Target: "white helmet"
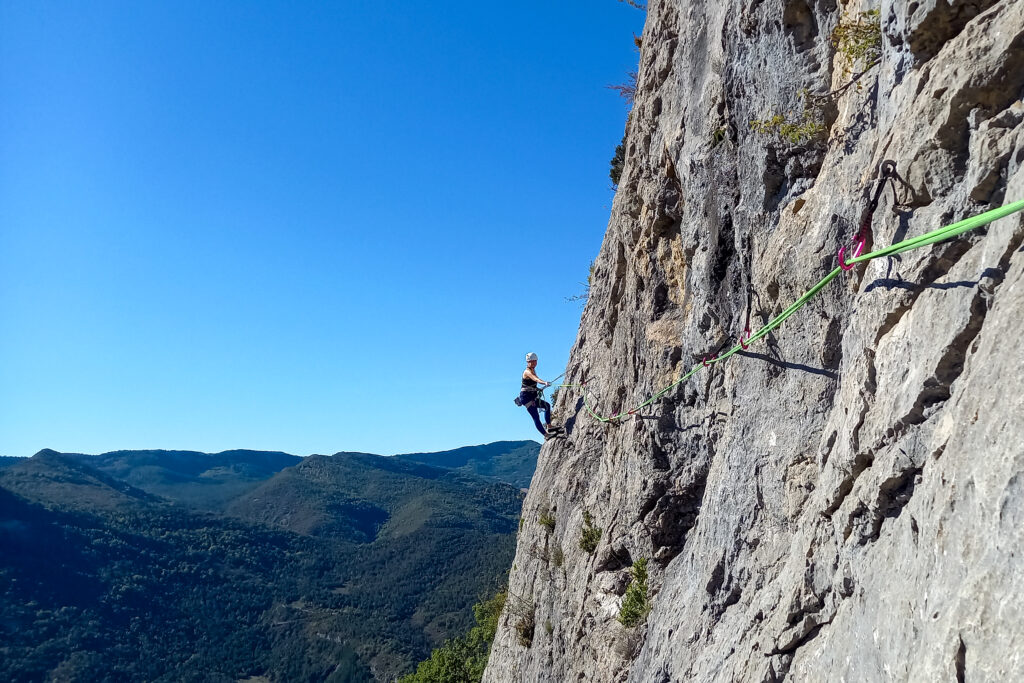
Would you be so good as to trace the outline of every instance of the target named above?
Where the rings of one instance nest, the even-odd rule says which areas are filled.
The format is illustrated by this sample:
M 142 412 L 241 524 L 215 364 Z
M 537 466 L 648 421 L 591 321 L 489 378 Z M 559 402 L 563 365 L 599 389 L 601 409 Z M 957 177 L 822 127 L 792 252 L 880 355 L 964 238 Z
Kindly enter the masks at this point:
M 537 361 L 538 357 L 536 353 L 531 352 L 527 354 L 526 355 L 526 362 Z

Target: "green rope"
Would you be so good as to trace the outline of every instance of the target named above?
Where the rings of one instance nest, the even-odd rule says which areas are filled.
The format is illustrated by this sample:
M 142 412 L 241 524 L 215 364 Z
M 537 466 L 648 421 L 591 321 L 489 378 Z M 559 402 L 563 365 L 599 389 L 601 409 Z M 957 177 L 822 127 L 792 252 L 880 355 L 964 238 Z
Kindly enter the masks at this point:
M 584 392 L 584 407 L 590 415 L 599 421 L 607 423 L 638 411 L 658 400 L 674 388 L 687 380 L 702 368 L 705 362 L 708 366 L 723 361 L 743 349 L 743 344 L 749 345 L 773 331 L 817 294 L 843 270 L 838 266 L 802 296 L 741 344 L 736 345 L 723 354 L 693 367 L 684 375 L 632 409 L 605 417 L 598 415 L 591 407 L 586 397 L 587 389 L 586 384 L 563 384 L 558 386 L 570 388 L 582 388 Z M 848 265 L 864 262 L 880 257 L 894 255 L 949 239 L 1024 209 L 1024 200 L 1020 200 L 943 227 L 917 237 L 908 239 L 885 248 L 845 260 Z

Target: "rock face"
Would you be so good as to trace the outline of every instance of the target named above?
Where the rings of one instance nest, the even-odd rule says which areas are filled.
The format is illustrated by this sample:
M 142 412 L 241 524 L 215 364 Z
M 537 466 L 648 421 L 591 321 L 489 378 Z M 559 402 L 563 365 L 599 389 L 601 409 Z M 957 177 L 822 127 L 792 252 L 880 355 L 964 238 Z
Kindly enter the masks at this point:
M 861 265 L 842 275 L 769 337 L 670 391 L 634 416 L 604 424 L 587 413 L 581 388 L 563 388 L 555 408 L 568 436 L 545 443 L 525 504 L 509 595 L 486 673 L 485 681 L 860 681 L 1011 680 L 1024 669 L 1024 404 L 1018 336 L 1024 316 L 1024 221 L 1018 213 L 956 239 Z M 586 379 L 590 406 L 604 416 L 635 406 L 741 335 L 749 305 L 754 331 L 835 268 L 837 248 L 851 241 L 882 160 L 893 160 L 903 181 L 885 190 L 873 218 L 873 245 L 884 246 L 1024 197 L 1024 1 L 847 3 L 822 0 L 654 0 L 648 9 L 634 109 L 628 122 L 626 162 L 567 375 L 574 385 Z M 817 112 L 824 130 L 796 143 L 752 129 L 750 121 L 800 115 L 802 91 L 839 90 L 855 76 L 831 42 L 834 27 L 869 9 L 880 9 L 881 61 Z M 632 562 L 648 557 L 650 614 L 630 629 L 617 621 Z M 580 548 L 585 513 L 602 532 L 593 553 Z

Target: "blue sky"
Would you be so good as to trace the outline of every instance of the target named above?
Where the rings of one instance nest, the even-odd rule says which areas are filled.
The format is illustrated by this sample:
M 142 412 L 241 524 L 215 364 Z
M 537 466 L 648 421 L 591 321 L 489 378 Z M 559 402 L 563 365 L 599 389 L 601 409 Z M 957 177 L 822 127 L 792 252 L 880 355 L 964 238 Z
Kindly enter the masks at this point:
M 577 0 L 558 3 L 165 2 L 26 3 L 0 0 L 0 454 L 25 456 L 44 448 L 92 453 L 125 448 L 282 450 L 300 455 L 352 450 L 389 454 L 538 436 L 524 410 L 513 406 L 526 351 L 538 352 L 542 378 L 561 373 L 577 331 L 581 306 L 564 299 L 579 292 L 604 234 L 612 198 L 607 164 L 623 132 L 627 104 L 605 86 L 623 82 L 638 62 L 632 35 L 642 31 L 644 14 L 614 0 Z

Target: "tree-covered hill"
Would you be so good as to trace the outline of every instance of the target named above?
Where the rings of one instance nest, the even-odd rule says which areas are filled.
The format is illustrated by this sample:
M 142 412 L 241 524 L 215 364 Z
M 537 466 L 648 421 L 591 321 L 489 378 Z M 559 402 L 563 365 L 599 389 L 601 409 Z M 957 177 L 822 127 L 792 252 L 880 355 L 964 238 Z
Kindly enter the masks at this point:
M 533 441 L 502 441 L 483 445 L 469 446 L 443 452 L 402 454 L 396 457 L 409 461 L 458 470 L 495 480 L 510 483 L 521 488 L 528 488 L 536 467 L 540 444 Z
M 265 674 L 276 680 L 324 680 L 338 667 L 346 673 L 334 680 L 370 680 L 351 647 L 337 642 L 321 655 L 304 655 L 308 644 L 300 631 L 275 632 L 268 616 L 277 604 L 300 597 L 299 577 L 309 574 L 309 562 L 322 552 L 300 538 L 219 518 L 197 516 L 171 506 L 146 507 L 94 515 L 76 510 L 47 507 L 0 489 L 0 596 L 3 618 L 0 622 L 0 681 L 66 680 L 233 681 L 248 675 Z
M 113 509 L 149 503 L 157 505 L 163 502 L 160 498 L 112 477 L 81 462 L 71 456 L 57 453 L 47 449 L 8 467 L 0 470 L 0 483 L 10 491 L 17 493 L 25 492 L 26 496 L 34 501 L 84 509 Z
M 281 526 L 298 533 L 339 538 L 359 542 L 373 541 L 379 532 L 387 538 L 399 538 L 426 527 L 485 530 L 492 533 L 507 534 L 514 532 L 517 517 L 510 518 L 494 511 L 507 508 L 520 498 L 515 488 L 455 472 L 397 459 L 357 453 L 340 453 L 333 456 L 310 456 L 298 465 L 282 472 L 229 506 L 228 513 L 252 521 Z
M 68 454 L 94 468 L 143 490 L 200 509 L 218 510 L 235 498 L 251 490 L 270 477 L 284 469 L 301 462 L 302 458 L 284 453 L 244 450 L 234 450 L 211 454 L 189 451 L 143 450 L 139 451 L 116 451 L 93 456 L 77 454 Z
M 187 471 L 182 481 L 170 488 L 179 500 L 192 501 L 187 463 L 166 465 L 167 454 L 110 457 L 104 473 L 86 464 L 88 457 L 43 452 L 0 469 L 0 680 L 236 680 L 259 675 L 271 680 L 387 680 L 406 672 L 444 640 L 464 631 L 472 622 L 470 606 L 501 583 L 512 557 L 521 494 L 514 487 L 402 460 L 362 454 L 311 457 L 283 469 L 230 502 L 228 514 L 197 510 L 145 492 L 112 476 L 116 463 L 140 462 L 152 472 Z M 151 487 L 165 475 L 145 481 L 128 467 L 121 474 Z
M 278 473 L 303 461 L 302 457 L 280 452 L 233 450 L 213 454 L 191 451 L 157 450 L 123 450 L 94 455 L 71 453 L 62 454 L 144 491 L 172 500 L 193 508 L 207 510 L 223 510 L 236 499 L 247 494 Z M 532 441 L 504 441 L 438 452 L 403 454 L 394 457 L 400 460 L 455 470 L 524 488 L 528 486 L 535 467 L 541 445 Z M 25 459 L 0 457 L 0 469 Z M 336 455 L 360 455 L 353 453 L 340 453 Z

